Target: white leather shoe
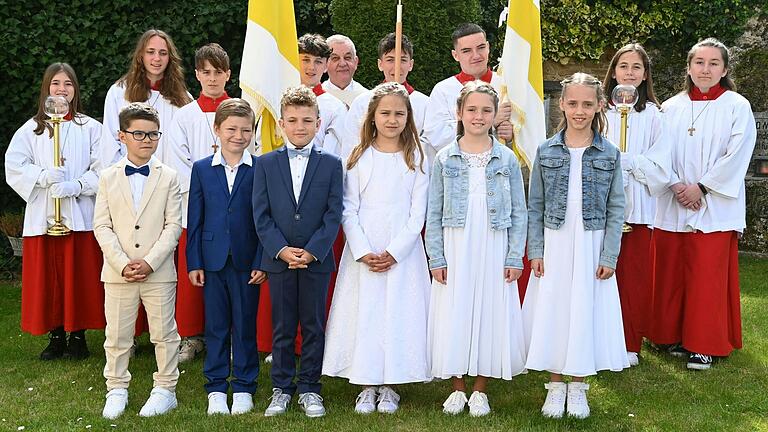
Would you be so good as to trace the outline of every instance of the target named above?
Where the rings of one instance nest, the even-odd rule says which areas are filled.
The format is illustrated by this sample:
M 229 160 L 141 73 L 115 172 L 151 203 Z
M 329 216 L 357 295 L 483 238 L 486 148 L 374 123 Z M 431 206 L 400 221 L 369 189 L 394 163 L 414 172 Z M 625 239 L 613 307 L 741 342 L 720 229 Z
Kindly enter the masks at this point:
M 486 394 L 478 391 L 474 391 L 471 395 L 468 402 L 469 408 L 469 412 L 470 416 L 475 417 L 479 417 L 488 415 L 491 411 L 489 404 L 488 399 Z
M 359 414 L 368 414 L 373 413 L 376 409 L 376 403 L 377 395 L 375 387 L 366 387 L 358 396 L 356 400 L 355 412 Z
M 398 410 L 399 406 L 400 396 L 391 388 L 387 386 L 382 386 L 378 388 L 379 393 L 378 402 L 377 408 L 378 412 L 383 413 L 390 414 L 394 413 Z
M 456 389 L 447 399 L 443 405 L 443 412 L 447 414 L 454 415 L 459 414 L 463 412 L 466 406 L 467 402 L 467 398 L 465 393 Z
M 251 411 L 254 407 L 252 395 L 246 392 L 237 392 L 233 394 L 233 400 L 231 413 L 234 415 L 243 414 Z
M 271 397 L 270 396 L 271 401 L 264 414 L 267 417 L 281 415 L 285 414 L 289 406 L 291 399 L 291 395 L 289 394 L 283 393 L 281 389 L 277 388 L 273 388 L 273 393 Z
M 639 365 L 639 356 L 637 352 L 633 352 L 627 351 L 627 356 L 630 366 L 631 367 Z
M 304 412 L 306 416 L 312 418 L 321 417 L 325 415 L 326 411 L 323 404 L 323 398 L 319 394 L 312 392 L 307 392 L 299 395 L 298 403 L 300 407 Z
M 106 395 L 106 401 L 103 409 L 102 416 L 107 419 L 114 419 L 120 416 L 124 412 L 128 402 L 128 393 L 127 389 L 112 389 Z
M 222 392 L 212 392 L 208 394 L 208 402 L 207 415 L 229 415 L 230 413 L 227 403 L 227 394 Z
M 177 399 L 175 393 L 163 388 L 155 387 L 151 392 L 148 399 L 140 411 L 138 416 L 145 417 L 149 417 L 164 414 L 177 407 Z

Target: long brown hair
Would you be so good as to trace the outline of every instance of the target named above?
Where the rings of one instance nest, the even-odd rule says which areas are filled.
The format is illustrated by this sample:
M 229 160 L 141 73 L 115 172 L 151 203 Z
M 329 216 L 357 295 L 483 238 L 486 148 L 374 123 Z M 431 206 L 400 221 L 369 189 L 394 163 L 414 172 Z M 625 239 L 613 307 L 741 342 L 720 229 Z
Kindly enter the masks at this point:
M 721 77 L 719 84 L 724 88 L 735 92 L 737 88 L 735 83 L 732 79 L 730 75 L 729 50 L 725 44 L 715 38 L 707 38 L 695 44 L 689 51 L 687 55 L 685 79 L 684 84 L 684 92 L 687 94 L 691 92 L 694 86 L 694 84 L 690 76 L 687 72 L 687 69 L 690 65 L 698 49 L 705 47 L 713 47 L 720 50 L 726 72 L 725 76 Z
M 480 80 L 474 80 L 466 83 L 463 87 L 457 99 L 457 113 L 460 114 L 469 95 L 473 93 L 480 93 L 489 95 L 492 98 L 494 107 L 494 114 L 498 111 L 499 97 L 497 92 L 491 85 Z M 465 132 L 463 123 L 459 120 L 457 123 L 457 136 L 463 136 Z M 489 135 L 493 135 L 493 127 L 489 131 Z
M 363 122 L 360 134 L 360 142 L 352 151 L 347 162 L 347 169 L 352 169 L 366 150 L 374 144 L 377 133 L 374 120 L 376 110 L 384 96 L 395 96 L 401 98 L 407 107 L 407 116 L 405 129 L 401 133 L 399 139 L 406 165 L 411 170 L 416 171 L 416 163 L 414 153 L 418 152 L 419 158 L 418 168 L 424 173 L 424 154 L 418 136 L 418 130 L 415 125 L 412 108 L 407 91 L 401 84 L 393 82 L 386 82 L 379 85 L 373 89 L 373 95 L 368 105 L 368 110 Z
M 654 93 L 650 58 L 642 45 L 637 43 L 631 43 L 622 47 L 616 52 L 611 61 L 607 71 L 603 86 L 605 95 L 611 95 L 614 89 L 618 84 L 615 74 L 615 70 L 622 55 L 626 53 L 633 52 L 637 53 L 642 60 L 645 71 L 645 78 L 637 88 L 638 94 L 638 99 L 634 107 L 636 112 L 642 112 L 646 107 L 646 103 L 649 101 L 660 107 L 660 105 Z
M 143 56 L 150 39 L 155 36 L 162 38 L 167 44 L 169 60 L 163 75 L 159 93 L 177 107 L 182 107 L 191 101 L 187 92 L 181 58 L 175 45 L 168 34 L 158 29 L 152 29 L 145 31 L 138 40 L 131 61 L 128 72 L 116 82 L 125 87 L 125 99 L 130 102 L 145 102 L 149 97 L 151 89 L 146 77 L 146 70 L 143 63 Z
M 46 128 L 51 138 L 53 132 L 52 126 L 45 121 L 49 118 L 44 112 L 46 98 L 50 95 L 50 84 L 56 74 L 64 72 L 72 82 L 74 87 L 74 96 L 72 100 L 69 104 L 69 112 L 72 116 L 72 121 L 78 124 L 82 124 L 80 118 L 76 115 L 83 113 L 81 104 L 79 83 L 75 71 L 69 64 L 59 62 L 49 65 L 46 69 L 42 79 L 37 112 L 33 118 L 37 125 L 33 132 L 37 135 L 41 135 Z
M 561 81 L 562 91 L 560 99 L 562 101 L 567 87 L 574 85 L 581 85 L 594 88 L 598 104 L 602 103 L 605 104 L 605 96 L 601 82 L 595 77 L 589 74 L 578 72 Z M 604 108 L 596 112 L 591 123 L 591 128 L 601 135 L 605 134 L 607 127 L 607 120 Z M 561 110 L 562 117 L 558 129 L 563 130 L 567 128 L 567 121 L 565 112 Z

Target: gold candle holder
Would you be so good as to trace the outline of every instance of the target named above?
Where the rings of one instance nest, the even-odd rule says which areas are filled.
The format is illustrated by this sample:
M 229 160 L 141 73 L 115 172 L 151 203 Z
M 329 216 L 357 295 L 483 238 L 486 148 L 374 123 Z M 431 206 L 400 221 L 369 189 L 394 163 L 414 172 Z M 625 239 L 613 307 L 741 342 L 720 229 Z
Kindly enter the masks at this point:
M 60 124 L 69 111 L 69 103 L 64 97 L 58 96 L 50 96 L 46 99 L 45 106 L 45 112 L 50 118 L 49 120 L 53 128 L 53 167 L 60 167 L 63 165 L 60 151 Z M 54 198 L 54 224 L 47 229 L 47 234 L 51 236 L 63 236 L 71 234 L 71 230 L 62 223 L 61 208 L 61 198 Z
M 617 85 L 612 92 L 612 101 L 619 112 L 621 117 L 619 150 L 624 154 L 627 150 L 627 138 L 628 116 L 632 108 L 637 101 L 638 97 L 637 89 L 631 85 Z M 622 229 L 622 233 L 628 233 L 633 231 L 632 227 L 627 222 L 623 222 Z

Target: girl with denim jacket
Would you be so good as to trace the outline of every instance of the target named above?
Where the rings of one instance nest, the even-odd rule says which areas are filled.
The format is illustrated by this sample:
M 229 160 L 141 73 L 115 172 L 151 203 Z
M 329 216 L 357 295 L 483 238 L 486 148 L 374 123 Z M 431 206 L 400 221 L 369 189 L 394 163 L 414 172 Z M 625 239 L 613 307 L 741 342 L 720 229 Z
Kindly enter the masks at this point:
M 426 243 L 433 280 L 428 327 L 428 343 L 432 361 L 431 372 L 433 377 L 452 380 L 453 392 L 443 404 L 445 414 L 460 414 L 468 402 L 470 416 L 484 416 L 491 411 L 485 391 L 488 378 L 501 378 L 507 380 L 524 371 L 525 351 L 520 303 L 516 283 L 522 272 L 527 217 L 521 171 L 513 152 L 489 135 L 498 106 L 498 95 L 490 85 L 474 80 L 464 86 L 457 101 L 458 137 L 452 144 L 438 152 L 433 167 L 429 190 L 426 231 Z M 465 375 L 476 377 L 471 398 L 466 397 Z
M 577 73 L 562 82 L 563 89 L 560 104 L 564 119 L 560 131 L 538 148 L 531 174 L 529 195 L 528 256 L 531 261 L 532 272 L 523 307 L 523 312 L 528 348 L 526 369 L 551 372 L 551 381 L 544 386 L 549 390 L 541 412 L 548 417 L 561 417 L 565 412 L 566 398 L 568 416 L 584 418 L 589 415 L 584 378 L 603 370 L 619 371 L 629 366 L 625 345 L 620 304 L 614 271 L 620 247 L 621 229 L 624 218 L 624 199 L 619 150 L 601 135 L 605 130 L 604 97 L 600 81 L 590 75 Z M 563 375 L 574 377 L 568 385 L 563 381 Z

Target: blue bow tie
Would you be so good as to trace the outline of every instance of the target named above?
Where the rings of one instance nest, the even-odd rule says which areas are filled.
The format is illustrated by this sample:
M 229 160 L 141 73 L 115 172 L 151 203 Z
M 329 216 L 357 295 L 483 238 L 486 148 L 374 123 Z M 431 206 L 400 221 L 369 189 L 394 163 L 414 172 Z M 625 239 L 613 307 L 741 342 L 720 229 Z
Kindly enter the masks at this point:
M 139 168 L 135 168 L 129 165 L 125 165 L 125 172 L 126 176 L 130 176 L 134 174 L 138 173 L 146 177 L 147 176 L 149 175 L 150 170 L 148 165 L 145 165 Z
M 292 159 L 300 155 L 308 158 L 310 154 L 310 150 L 312 150 L 308 147 L 304 147 L 300 149 L 293 149 L 289 147 L 287 149 L 289 159 Z

